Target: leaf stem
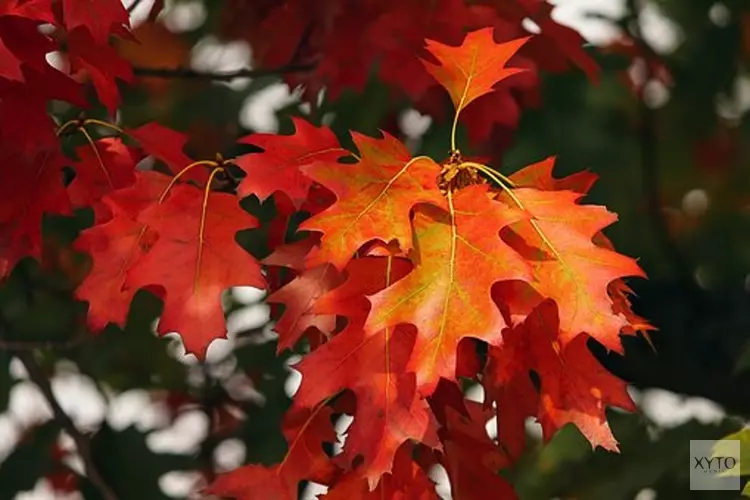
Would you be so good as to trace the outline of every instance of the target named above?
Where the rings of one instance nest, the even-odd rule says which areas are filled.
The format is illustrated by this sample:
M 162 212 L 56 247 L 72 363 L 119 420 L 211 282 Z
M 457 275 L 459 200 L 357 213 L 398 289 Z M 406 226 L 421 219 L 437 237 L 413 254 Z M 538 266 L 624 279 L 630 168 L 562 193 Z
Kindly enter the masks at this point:
M 511 187 L 515 187 L 515 183 L 511 179 L 499 172 L 486 165 L 474 162 L 466 161 L 462 161 L 458 168 L 466 166 L 475 168 L 481 171 L 486 173 L 490 171 L 500 178 L 503 182 L 507 184 Z
M 223 170 L 217 162 L 213 160 L 200 160 L 190 164 L 184 168 L 173 177 L 168 185 L 156 203 L 162 203 L 171 189 L 177 182 L 181 176 L 185 174 L 193 168 L 197 166 L 207 166 Z M 212 171 L 212 175 L 209 181 L 209 185 L 214 174 Z
M 93 150 L 96 157 L 99 165 L 111 189 L 114 190 L 115 186 L 113 181 L 106 167 L 102 157 L 96 144 L 94 140 L 87 130 L 86 130 L 85 126 L 80 126 L 79 130 L 85 138 L 88 143 Z
M 107 128 L 108 128 L 117 132 L 126 135 L 130 135 L 126 131 L 117 125 L 109 122 L 91 118 L 89 118 L 84 120 L 83 125 L 93 124 Z

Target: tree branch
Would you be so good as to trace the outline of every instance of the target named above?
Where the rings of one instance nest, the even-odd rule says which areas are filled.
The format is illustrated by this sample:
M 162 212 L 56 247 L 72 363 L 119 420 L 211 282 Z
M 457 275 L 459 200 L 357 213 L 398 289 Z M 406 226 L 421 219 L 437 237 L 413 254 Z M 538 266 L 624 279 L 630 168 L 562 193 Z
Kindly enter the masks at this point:
M 185 67 L 175 68 L 159 68 L 133 67 L 133 72 L 135 76 L 142 77 L 169 78 L 194 79 L 221 81 L 229 81 L 239 78 L 255 78 L 275 75 L 306 72 L 314 68 L 314 65 L 289 65 L 276 68 L 264 69 L 253 69 L 245 68 L 230 72 L 204 72 Z
M 53 392 L 51 384 L 43 370 L 36 360 L 33 353 L 28 351 L 17 351 L 13 354 L 21 361 L 28 373 L 31 380 L 37 385 L 52 409 L 55 421 L 68 433 L 73 440 L 84 465 L 85 474 L 91 482 L 99 491 L 105 500 L 118 500 L 117 496 L 100 474 L 94 463 L 90 448 L 90 439 L 77 428 L 72 420 L 63 409 Z
M 142 4 L 142 0 L 134 0 L 127 9 L 127 13 L 130 14 L 132 14 L 136 9 L 141 2 Z
M 98 489 L 104 500 L 118 500 L 117 496 L 100 474 L 94 463 L 91 453 L 89 438 L 77 428 L 71 418 L 67 415 L 54 394 L 51 384 L 42 368 L 36 360 L 33 352 L 28 348 L 34 344 L 48 344 L 4 340 L 8 329 L 8 325 L 4 318 L 0 315 L 0 345 L 8 349 L 10 353 L 19 359 L 25 368 L 31 381 L 35 383 L 52 409 L 54 421 L 72 438 L 83 463 L 85 474 L 94 487 Z

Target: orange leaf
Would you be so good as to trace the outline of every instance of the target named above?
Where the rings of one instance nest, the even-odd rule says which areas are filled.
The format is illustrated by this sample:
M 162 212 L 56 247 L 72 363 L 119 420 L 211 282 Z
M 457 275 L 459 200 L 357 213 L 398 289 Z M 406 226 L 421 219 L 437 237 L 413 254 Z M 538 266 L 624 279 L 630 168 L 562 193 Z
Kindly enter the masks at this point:
M 502 280 L 530 280 L 530 271 L 527 263 L 511 248 L 501 241 L 499 234 L 501 229 L 524 218 L 524 214 L 488 197 L 486 185 L 475 185 L 454 193 L 449 212 L 431 206 L 420 206 L 416 212 L 414 226 L 416 255 L 412 258 L 418 264 L 410 274 L 386 289 L 370 297 L 372 310 L 365 327 L 370 334 L 403 323 L 415 325 L 419 333 L 408 368 L 416 372 L 420 391 L 427 395 L 433 391 L 440 377 L 451 380 L 455 378 L 457 346 L 463 337 L 473 337 L 490 342 L 497 341 L 505 323 L 490 294 L 492 284 Z
M 364 293 L 373 293 L 386 287 L 389 282 L 403 276 L 410 268 L 408 261 L 386 257 L 367 257 L 353 260 L 347 268 L 348 278 L 347 282 L 320 299 L 315 308 L 318 313 L 338 313 L 350 317 L 349 327 L 330 341 L 309 354 L 294 368 L 302 374 L 302 383 L 295 397 L 295 404 L 311 407 L 344 389 L 351 389 L 357 397 L 357 407 L 341 457 L 347 468 L 352 466 L 359 455 L 363 458 L 361 475 L 368 480 L 370 490 L 375 488 L 383 475 L 391 471 L 396 450 L 407 440 L 413 439 L 433 447 L 438 445 L 434 424 L 427 404 L 416 392 L 415 375 L 405 370 L 416 338 L 413 329 L 399 328 L 394 331 L 384 330 L 373 336 L 366 337 L 362 327 L 369 305 Z
M 525 222 L 512 225 L 512 231 L 504 232 L 504 238 L 527 259 L 534 271 L 533 287 L 541 297 L 553 298 L 560 309 L 560 328 L 564 333 L 563 342 L 570 340 L 582 332 L 588 333 L 610 349 L 621 353 L 622 347 L 619 338 L 620 330 L 629 324 L 625 317 L 614 313 L 607 288 L 610 282 L 625 276 L 646 276 L 634 259 L 596 245 L 592 240 L 601 230 L 616 221 L 617 216 L 600 206 L 578 204 L 581 194 L 568 191 L 543 191 L 527 188 L 514 189 L 514 195 L 535 223 Z M 509 195 L 503 194 L 500 198 L 509 202 Z
M 449 93 L 458 114 L 474 100 L 492 91 L 495 84 L 524 70 L 519 68 L 506 68 L 506 64 L 530 37 L 521 38 L 498 44 L 494 41 L 492 28 L 484 28 L 468 34 L 460 47 L 453 47 L 431 40 L 427 40 L 427 49 L 441 63 L 437 65 L 427 61 L 423 61 L 427 69 Z
M 299 229 L 323 232 L 320 248 L 312 251 L 307 260 L 307 266 L 312 267 L 328 261 L 341 271 L 360 247 L 369 241 L 377 239 L 386 243 L 395 239 L 405 252 L 412 248 L 410 217 L 412 207 L 419 203 L 431 203 L 438 206 L 445 206 L 445 200 L 438 188 L 436 179 L 441 167 L 427 157 L 412 158 L 404 145 L 386 132 L 381 140 L 354 133 L 353 138 L 362 158 L 355 166 L 331 162 L 317 162 L 302 169 L 307 175 L 335 193 L 338 201 L 332 206 L 302 223 Z

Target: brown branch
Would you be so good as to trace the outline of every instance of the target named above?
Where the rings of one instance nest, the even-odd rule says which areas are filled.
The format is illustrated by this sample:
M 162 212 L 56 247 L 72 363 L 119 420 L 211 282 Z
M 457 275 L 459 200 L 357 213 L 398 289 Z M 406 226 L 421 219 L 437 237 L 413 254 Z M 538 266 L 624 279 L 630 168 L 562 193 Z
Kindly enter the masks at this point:
M 27 351 L 15 351 L 14 355 L 21 361 L 28 373 L 31 380 L 37 385 L 52 409 L 55 421 L 64 429 L 73 440 L 84 466 L 84 471 L 89 480 L 99 491 L 105 500 L 118 500 L 117 496 L 101 475 L 95 465 L 92 457 L 89 438 L 81 432 L 63 409 L 53 392 L 51 384 L 43 370 L 34 357 L 34 353 Z
M 134 0 L 127 9 L 127 13 L 130 14 L 132 14 L 138 6 L 141 2 L 142 4 L 142 0 Z
M 284 74 L 307 72 L 314 68 L 314 65 L 289 65 L 281 67 L 268 69 L 253 69 L 245 68 L 230 72 L 204 72 L 182 67 L 178 68 L 159 68 L 133 67 L 133 72 L 135 76 L 142 77 L 196 79 L 202 80 L 225 81 L 229 81 L 239 78 L 254 78 Z

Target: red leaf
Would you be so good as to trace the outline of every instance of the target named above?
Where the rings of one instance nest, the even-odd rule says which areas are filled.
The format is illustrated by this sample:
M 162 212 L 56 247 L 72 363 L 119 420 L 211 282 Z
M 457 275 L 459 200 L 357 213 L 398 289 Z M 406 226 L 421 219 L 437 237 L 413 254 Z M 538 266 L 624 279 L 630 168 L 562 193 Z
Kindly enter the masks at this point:
M 74 165 L 76 176 L 67 189 L 73 207 L 79 208 L 91 205 L 94 209 L 97 223 L 105 220 L 111 216 L 109 209 L 100 201 L 106 194 L 129 186 L 135 183 L 135 169 L 142 156 L 137 149 L 125 145 L 119 138 L 104 138 L 95 142 L 93 147 L 89 145 L 79 147 L 76 151 L 79 160 Z
M 188 141 L 188 137 L 184 134 L 163 126 L 156 122 L 150 122 L 137 128 L 126 130 L 127 134 L 136 139 L 145 153 L 165 163 L 172 173 L 177 174 L 194 161 L 184 153 L 184 148 Z M 184 180 L 193 180 L 203 184 L 208 178 L 208 172 L 199 168 L 194 168 L 180 178 Z
M 412 207 L 419 203 L 431 203 L 438 206 L 445 206 L 445 199 L 438 189 L 436 181 L 440 168 L 434 161 L 426 157 L 411 158 L 404 145 L 385 132 L 382 139 L 374 139 L 354 133 L 354 141 L 360 152 L 361 160 L 353 166 L 330 162 L 317 162 L 302 169 L 306 174 L 336 194 L 337 202 L 332 206 L 302 223 L 300 229 L 322 232 L 320 248 L 311 252 L 307 262 L 309 268 L 328 261 L 338 269 L 343 269 L 359 248 L 367 242 L 376 239 L 386 242 L 396 240 L 405 252 L 413 248 L 411 232 L 410 215 Z
M 96 225 L 82 232 L 73 244 L 77 251 L 88 253 L 92 259 L 92 267 L 84 280 L 75 292 L 76 298 L 89 302 L 87 321 L 90 329 L 95 332 L 101 331 L 111 322 L 124 328 L 131 301 L 138 289 L 134 287 L 127 288 L 127 272 L 152 248 L 158 237 L 158 233 L 135 219 L 142 210 L 157 201 L 169 183 L 170 177 L 153 172 L 136 173 L 136 183 L 131 187 L 115 191 L 103 199 L 102 203 L 113 216 L 108 222 Z M 121 143 L 106 139 L 123 147 Z
M 239 500 L 271 499 L 278 500 L 298 500 L 298 483 L 306 478 L 326 485 L 337 471 L 323 450 L 322 442 L 334 443 L 337 439 L 331 421 L 332 410 L 324 405 L 313 410 L 303 408 L 291 411 L 285 416 L 284 433 L 288 443 L 288 451 L 282 463 L 267 467 L 256 465 L 245 466 L 220 476 L 204 492 L 208 494 L 218 495 Z
M 25 161 L 20 156 L 4 151 L 0 156 L 0 178 L 4 179 L 0 184 L 0 197 L 3 201 L 0 205 L 0 279 L 15 266 L 18 261 L 27 256 L 40 258 L 42 247 L 42 220 L 45 214 L 70 214 L 70 204 L 63 184 L 62 169 L 66 160 L 58 150 L 48 150 L 40 153 L 30 161 Z
M 416 372 L 419 390 L 428 396 L 434 389 L 440 377 L 451 380 L 455 379 L 457 346 L 463 337 L 472 337 L 491 342 L 499 340 L 499 333 L 505 325 L 501 314 L 491 299 L 490 290 L 495 281 L 530 278 L 528 264 L 513 250 L 502 242 L 499 235 L 501 229 L 524 218 L 524 214 L 505 205 L 489 199 L 485 186 L 470 186 L 454 194 L 449 212 L 424 205 L 417 210 L 413 224 L 417 253 L 413 258 L 418 263 L 411 273 L 383 291 L 371 296 L 372 310 L 365 327 L 368 332 L 373 334 L 383 329 L 403 323 L 415 325 L 419 333 L 408 369 Z
M 96 43 L 106 44 L 110 34 L 118 28 L 129 25 L 129 16 L 121 0 L 62 0 L 64 21 L 66 29 L 70 32 L 80 26 L 90 33 Z
M 120 97 L 115 78 L 120 79 L 126 82 L 132 81 L 133 77 L 132 71 L 129 63 L 120 57 L 118 53 L 109 45 L 105 43 L 97 43 L 88 31 L 80 28 L 69 33 L 68 40 L 68 55 L 73 72 L 83 69 L 87 71 L 95 88 L 100 101 L 107 108 L 110 113 L 114 114 L 120 102 Z M 79 0 L 85 2 L 89 0 Z
M 254 145 L 265 149 L 262 153 L 247 154 L 237 158 L 234 162 L 248 174 L 242 181 L 238 189 L 239 195 L 243 197 L 255 194 L 262 202 L 276 191 L 281 191 L 287 194 L 298 209 L 307 198 L 313 181 L 301 171 L 301 167 L 317 162 L 336 162 L 339 158 L 351 154 L 342 148 L 332 131 L 326 127 L 315 127 L 303 119 L 292 117 L 296 132 L 289 136 L 281 136 L 274 134 L 253 134 L 240 139 L 241 143 Z
M 257 227 L 257 220 L 239 207 L 236 197 L 227 194 L 210 192 L 204 203 L 204 191 L 188 185 L 176 185 L 163 203 L 153 205 L 140 214 L 138 221 L 148 225 L 160 234 L 154 247 L 129 271 L 128 286 L 135 288 L 152 285 L 160 286 L 165 290 L 164 309 L 158 328 L 159 333 L 180 332 L 187 352 L 194 353 L 202 360 L 211 341 L 226 336 L 226 326 L 221 298 L 223 292 L 233 286 L 252 286 L 265 289 L 265 282 L 261 274 L 259 263 L 235 242 L 236 231 Z
M 489 392 L 497 400 L 499 436 L 503 437 L 523 432 L 519 426 L 523 424 L 522 418 L 504 419 L 507 411 L 516 412 L 519 405 L 527 410 L 536 405 L 536 410 L 528 414 L 537 416 L 542 426 L 545 440 L 551 439 L 555 432 L 568 423 L 574 423 L 594 447 L 599 446 L 617 452 L 617 443 L 612 434 L 606 419 L 605 410 L 607 406 L 616 406 L 634 412 L 635 407 L 626 390 L 626 384 L 606 371 L 589 351 L 587 345 L 588 335 L 580 334 L 565 344 L 561 343 L 557 307 L 553 301 L 547 300 L 535 308 L 523 324 L 504 332 L 504 344 L 500 347 L 491 347 L 490 352 L 491 361 L 487 369 Z M 528 379 L 528 369 L 536 371 L 541 382 L 540 393 L 529 383 L 518 385 L 519 379 Z M 515 385 L 526 388 L 513 393 L 504 391 L 504 387 Z M 510 446 L 514 451 L 518 449 L 516 444 Z M 500 388 L 500 393 L 495 392 L 495 388 Z

